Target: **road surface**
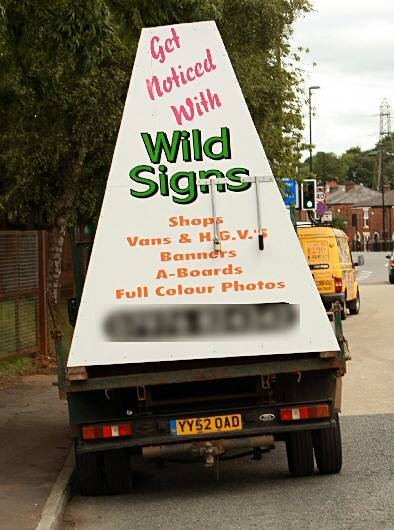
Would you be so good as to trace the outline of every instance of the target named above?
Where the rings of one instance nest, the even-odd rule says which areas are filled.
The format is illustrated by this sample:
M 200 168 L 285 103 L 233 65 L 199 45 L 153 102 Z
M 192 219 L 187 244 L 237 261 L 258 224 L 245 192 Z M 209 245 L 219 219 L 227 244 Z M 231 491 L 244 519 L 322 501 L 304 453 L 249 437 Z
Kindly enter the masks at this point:
M 244 459 L 222 463 L 220 481 L 216 481 L 212 471 L 200 465 L 169 464 L 157 473 L 140 475 L 135 491 L 130 495 L 114 497 L 84 498 L 77 496 L 72 499 L 65 514 L 62 530 L 128 530 L 135 527 L 141 530 L 169 529 L 173 530 L 202 529 L 226 530 L 239 529 L 386 529 L 393 528 L 394 460 L 393 456 L 394 420 L 393 390 L 394 386 L 393 355 L 394 332 L 393 328 L 394 285 L 361 285 L 362 308 L 359 315 L 350 317 L 345 322 L 345 330 L 353 357 L 344 382 L 342 428 L 344 463 L 342 472 L 335 476 L 318 476 L 296 479 L 288 477 L 284 445 L 279 444 L 259 462 Z
M 352 252 L 354 262 L 358 261 L 356 257 L 360 255 L 364 256 L 365 264 L 357 269 L 357 274 L 360 284 L 372 284 L 376 285 L 381 284 L 388 284 L 388 261 L 386 257 L 391 252 Z

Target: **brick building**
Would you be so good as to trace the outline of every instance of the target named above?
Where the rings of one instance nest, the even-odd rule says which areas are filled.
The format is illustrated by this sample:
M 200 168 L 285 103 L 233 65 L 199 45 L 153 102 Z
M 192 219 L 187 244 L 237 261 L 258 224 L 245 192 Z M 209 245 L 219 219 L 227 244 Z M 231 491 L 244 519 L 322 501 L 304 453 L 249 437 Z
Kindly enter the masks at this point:
M 365 248 L 369 242 L 385 240 L 394 240 L 394 191 L 387 187 L 384 196 L 384 202 L 386 234 L 383 234 L 383 222 L 382 193 L 362 185 L 351 183 L 339 185 L 334 181 L 327 181 L 326 186 L 327 202 L 329 209 L 334 215 L 343 217 L 346 224 L 346 232 L 350 240 L 359 242 L 360 248 Z

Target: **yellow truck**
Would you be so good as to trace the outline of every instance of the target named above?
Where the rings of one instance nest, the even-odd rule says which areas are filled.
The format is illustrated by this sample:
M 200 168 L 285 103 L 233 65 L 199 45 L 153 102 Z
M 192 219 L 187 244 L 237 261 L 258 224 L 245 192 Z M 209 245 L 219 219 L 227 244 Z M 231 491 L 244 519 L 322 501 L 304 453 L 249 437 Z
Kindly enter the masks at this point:
M 359 313 L 360 307 L 360 297 L 359 286 L 356 275 L 356 266 L 363 265 L 363 256 L 359 256 L 358 260 L 355 264 L 352 259 L 347 236 L 342 230 L 325 226 L 298 227 L 298 236 L 304 253 L 319 291 L 323 303 L 326 309 L 330 309 L 333 302 L 340 301 L 342 308 L 341 314 L 343 321 L 346 317 L 348 311 L 354 315 Z

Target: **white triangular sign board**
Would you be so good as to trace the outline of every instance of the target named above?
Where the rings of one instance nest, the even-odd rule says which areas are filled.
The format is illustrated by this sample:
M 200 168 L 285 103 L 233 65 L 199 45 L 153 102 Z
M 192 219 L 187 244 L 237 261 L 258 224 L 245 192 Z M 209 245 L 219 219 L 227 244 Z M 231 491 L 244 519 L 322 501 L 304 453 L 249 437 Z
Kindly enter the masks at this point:
M 290 220 L 215 23 L 203 22 L 146 29 L 142 31 L 97 230 L 67 366 L 82 366 L 338 350 L 338 345 Z M 299 306 L 299 325 L 276 326 L 280 314 L 248 315 L 249 308 L 282 308 Z M 258 234 L 264 235 L 264 250 L 259 249 Z M 228 307 L 242 309 L 241 313 L 226 314 Z M 214 249 L 215 231 L 219 241 Z

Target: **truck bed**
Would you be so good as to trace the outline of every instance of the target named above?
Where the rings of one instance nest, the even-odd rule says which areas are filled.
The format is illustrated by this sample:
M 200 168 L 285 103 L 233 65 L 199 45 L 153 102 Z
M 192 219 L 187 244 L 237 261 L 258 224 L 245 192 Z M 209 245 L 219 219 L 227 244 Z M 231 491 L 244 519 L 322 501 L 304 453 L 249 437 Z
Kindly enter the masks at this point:
M 236 376 L 273 375 L 271 374 L 311 371 L 329 369 L 345 369 L 345 364 L 342 358 L 341 351 L 311 353 L 232 358 L 224 359 L 209 359 L 189 361 L 180 361 L 153 363 L 97 366 L 86 367 L 83 377 L 78 371 L 76 376 L 69 370 L 63 389 L 68 393 L 102 389 L 127 387 L 132 386 L 161 385 L 205 380 L 226 379 Z

